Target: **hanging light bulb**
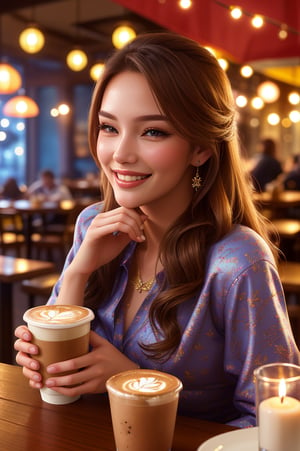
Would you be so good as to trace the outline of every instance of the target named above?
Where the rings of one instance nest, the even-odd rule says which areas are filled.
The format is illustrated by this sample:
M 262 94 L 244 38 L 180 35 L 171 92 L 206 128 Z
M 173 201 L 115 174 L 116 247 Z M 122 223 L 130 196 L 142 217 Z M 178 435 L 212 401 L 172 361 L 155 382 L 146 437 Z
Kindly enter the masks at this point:
M 6 63 L 0 63 L 0 94 L 10 94 L 16 91 L 21 87 L 22 81 L 21 77 L 18 71 L 15 69 L 10 65 Z
M 92 79 L 92 80 L 97 81 L 100 77 L 103 72 L 105 66 L 104 63 L 97 63 L 93 65 L 90 70 L 90 75 Z
M 88 62 L 88 59 L 86 53 L 79 49 L 74 49 L 68 53 L 68 54 L 66 59 L 68 67 L 74 71 L 79 71 L 83 70 L 86 66 Z
M 33 26 L 31 26 L 22 31 L 19 37 L 19 43 L 22 49 L 26 52 L 32 54 L 39 52 L 43 47 L 45 42 L 45 39 L 43 34 L 37 27 Z
M 125 25 L 121 26 L 119 26 L 113 31 L 112 38 L 112 42 L 115 48 L 119 49 L 121 48 L 136 37 L 136 33 L 134 29 L 132 27 Z
M 270 81 L 265 81 L 258 86 L 257 91 L 258 95 L 263 99 L 265 103 L 272 103 L 274 102 L 278 99 L 280 95 L 280 91 L 278 85 Z
M 27 96 L 21 95 L 19 96 L 15 96 L 6 102 L 3 108 L 4 115 L 12 117 L 20 117 L 25 118 L 34 117 L 39 114 L 39 108 L 35 101 Z
M 252 67 L 248 65 L 245 65 L 241 67 L 240 71 L 241 75 L 245 78 L 249 78 L 253 75 L 253 71 Z
M 243 14 L 243 13 L 240 7 L 235 6 L 231 6 L 233 7 L 230 7 L 230 14 L 233 19 L 237 20 L 241 18 Z

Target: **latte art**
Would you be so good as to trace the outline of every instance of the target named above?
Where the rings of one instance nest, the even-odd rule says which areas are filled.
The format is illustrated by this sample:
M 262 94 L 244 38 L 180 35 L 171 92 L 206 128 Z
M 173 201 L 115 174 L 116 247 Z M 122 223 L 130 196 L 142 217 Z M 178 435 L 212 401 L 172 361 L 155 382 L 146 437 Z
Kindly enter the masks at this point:
M 31 320 L 37 321 L 42 323 L 53 324 L 63 324 L 74 323 L 79 321 L 87 317 L 89 313 L 86 309 L 78 306 L 58 305 L 51 305 L 47 306 L 43 306 L 35 308 L 29 313 Z
M 129 391 L 136 392 L 143 394 L 158 393 L 162 391 L 166 388 L 166 384 L 164 381 L 160 380 L 155 377 L 142 377 L 135 379 L 129 380 L 125 382 L 123 388 L 125 391 Z

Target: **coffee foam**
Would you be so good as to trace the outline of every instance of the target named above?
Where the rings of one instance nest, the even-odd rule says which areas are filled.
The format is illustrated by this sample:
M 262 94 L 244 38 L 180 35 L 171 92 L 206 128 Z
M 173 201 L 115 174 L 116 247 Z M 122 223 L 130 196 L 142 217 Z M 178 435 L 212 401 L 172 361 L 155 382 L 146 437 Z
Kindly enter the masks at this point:
M 88 333 L 90 328 L 90 322 L 94 317 L 94 313 L 89 309 L 85 307 L 66 305 L 43 305 L 27 310 L 24 314 L 23 318 L 25 322 L 27 322 L 29 330 L 32 332 L 37 339 L 50 341 L 56 341 L 69 340 L 77 338 Z
M 54 325 L 52 326 L 59 325 L 63 324 L 65 328 L 68 324 L 72 325 L 82 320 L 90 320 L 91 311 L 84 307 L 72 305 L 44 305 L 30 309 L 25 313 L 24 317 L 25 321 L 29 321 L 34 322 L 41 324 Z
M 172 375 L 155 370 L 147 369 L 139 369 L 137 370 L 131 370 L 120 373 L 110 378 L 107 384 L 109 389 L 122 397 L 130 398 L 143 399 L 147 400 L 148 403 L 155 402 L 154 399 L 159 403 L 159 399 L 175 395 L 177 395 L 182 388 L 182 384 L 179 379 Z

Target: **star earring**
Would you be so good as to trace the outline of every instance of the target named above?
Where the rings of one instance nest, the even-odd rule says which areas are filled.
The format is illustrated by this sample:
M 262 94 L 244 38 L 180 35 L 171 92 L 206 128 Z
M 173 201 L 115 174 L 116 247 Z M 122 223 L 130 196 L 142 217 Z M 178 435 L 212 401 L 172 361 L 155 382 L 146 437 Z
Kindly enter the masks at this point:
M 194 177 L 192 179 L 192 186 L 195 191 L 198 191 L 202 184 L 202 179 L 199 174 L 199 167 L 196 168 L 196 173 Z

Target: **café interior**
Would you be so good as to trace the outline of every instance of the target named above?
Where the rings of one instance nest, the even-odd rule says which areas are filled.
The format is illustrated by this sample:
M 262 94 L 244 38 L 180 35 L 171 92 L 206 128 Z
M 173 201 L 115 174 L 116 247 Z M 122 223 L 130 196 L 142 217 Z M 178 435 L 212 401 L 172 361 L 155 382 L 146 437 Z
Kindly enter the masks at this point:
M 128 40 L 139 34 L 160 31 L 172 31 L 194 39 L 213 53 L 227 74 L 232 86 L 237 109 L 237 124 L 241 147 L 241 157 L 250 172 L 258 160 L 261 140 L 270 139 L 276 143 L 276 156 L 282 167 L 282 174 L 253 195 L 259 209 L 270 221 L 278 233 L 280 249 L 284 257 L 279 263 L 279 272 L 286 297 L 290 319 L 296 341 L 300 348 L 300 188 L 283 184 L 283 176 L 291 170 L 300 152 L 300 8 L 298 0 L 263 2 L 259 0 L 240 0 L 234 6 L 227 0 L 146 0 L 12 0 L 1 3 L 0 10 L 0 305 L 0 362 L 16 366 L 13 345 L 13 329 L 22 319 L 23 312 L 28 307 L 45 303 L 61 271 L 66 254 L 71 246 L 76 218 L 83 207 L 100 200 L 99 171 L 89 152 L 87 137 L 87 121 L 92 92 L 108 57 Z M 88 398 L 82 406 L 80 421 L 69 408 L 59 418 L 71 434 L 80 435 L 76 426 L 81 420 L 87 429 L 92 428 L 94 437 L 82 432 L 76 443 L 86 443 L 86 448 L 72 448 L 72 440 L 60 448 L 61 428 L 54 420 L 54 410 L 46 411 L 44 419 L 53 423 L 58 432 L 56 440 L 44 431 L 40 449 L 92 449 L 97 438 L 107 442 L 106 447 L 96 449 L 112 449 L 112 433 L 107 423 L 107 412 L 98 413 Z M 193 449 L 208 437 L 227 431 L 226 427 L 207 427 L 200 437 L 198 424 L 180 418 L 175 435 L 174 450 Z M 45 169 L 51 171 L 59 182 L 67 187 L 70 196 L 57 202 L 31 196 L 29 188 Z M 16 180 L 20 192 L 17 198 L 6 197 L 2 188 L 10 177 Z M 29 389 L 18 393 L 24 406 L 29 401 L 37 410 L 38 400 Z M 3 376 L 8 384 L 21 384 L 20 372 L 11 373 L 6 368 Z M 17 419 L 10 430 L 11 434 L 26 424 L 17 426 Z M 67 415 L 73 415 L 73 427 L 67 423 Z M 97 425 L 102 418 L 104 422 L 99 430 Z M 187 446 L 186 435 L 191 440 Z M 300 180 L 300 156 L 298 170 Z M 28 444 L 32 438 L 28 432 Z M 29 39 L 24 33 L 29 30 Z

